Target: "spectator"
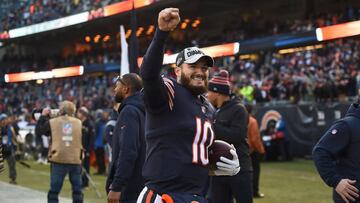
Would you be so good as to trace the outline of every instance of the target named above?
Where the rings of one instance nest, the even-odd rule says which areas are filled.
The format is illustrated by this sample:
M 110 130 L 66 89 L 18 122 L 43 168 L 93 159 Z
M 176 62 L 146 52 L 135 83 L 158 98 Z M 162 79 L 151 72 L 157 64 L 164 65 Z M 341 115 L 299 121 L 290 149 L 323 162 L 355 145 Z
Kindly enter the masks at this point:
M 357 178 L 360 176 L 360 160 L 358 155 L 360 150 L 359 133 L 359 118 L 360 114 L 359 103 L 355 103 L 350 106 L 344 118 L 337 121 L 330 127 L 313 149 L 313 156 L 316 167 L 321 177 L 327 185 L 333 188 L 333 200 L 335 203 L 346 202 L 360 202 L 359 195 L 360 184 Z
M 51 162 L 50 183 L 50 189 L 48 193 L 48 203 L 58 203 L 58 196 L 61 190 L 65 176 L 69 173 L 69 177 L 72 187 L 72 197 L 74 203 L 83 203 L 83 194 L 81 190 L 81 170 L 82 148 L 81 140 L 82 138 L 82 124 L 80 120 L 74 117 L 75 116 L 76 108 L 74 104 L 68 101 L 65 101 L 60 104 L 59 110 L 60 108 L 59 116 L 55 118 L 50 118 L 50 109 L 46 108 L 43 110 L 42 115 L 39 119 L 39 133 L 51 137 L 51 147 L 49 150 L 49 161 Z
M 260 135 L 259 128 L 257 121 L 254 117 L 252 113 L 252 109 L 253 109 L 252 105 L 248 104 L 245 105 L 249 115 L 248 133 L 248 137 L 250 150 L 250 154 L 252 162 L 253 172 L 253 197 L 256 198 L 263 198 L 264 194 L 259 192 L 260 167 L 260 163 L 262 155 L 264 155 L 265 151 L 262 141 L 262 139 Z
M 108 193 L 108 202 L 136 202 L 137 199 L 144 185 L 144 180 L 142 176 L 142 170 L 145 158 L 146 149 L 145 138 L 145 109 L 141 92 L 142 86 L 142 79 L 136 74 L 132 73 L 118 77 L 115 90 L 115 101 L 121 104 L 118 110 L 119 114 L 115 127 L 112 141 L 113 159 L 110 165 L 108 178 L 106 182 L 106 189 Z
M 94 150 L 95 148 L 96 161 L 98 169 L 98 171 L 94 174 L 97 175 L 106 175 L 105 158 L 105 146 L 104 142 L 105 136 L 104 138 L 105 126 L 109 117 L 109 113 L 105 111 L 98 109 L 96 113 L 97 115 L 97 119 L 95 123 L 95 143 Z
M 78 110 L 77 115 L 77 116 L 82 122 L 82 144 L 84 151 L 84 156 L 82 164 L 83 168 L 81 168 L 86 170 L 84 172 L 83 170 L 82 179 L 82 188 L 86 188 L 88 187 L 88 183 L 89 181 L 87 175 L 90 175 L 90 154 L 93 148 L 92 144 L 94 140 L 95 136 L 95 127 L 93 122 L 90 117 L 90 113 L 88 109 L 86 107 L 82 107 Z
M 234 145 L 239 158 L 241 169 L 239 173 L 230 179 L 225 176 L 215 177 L 211 177 L 210 181 L 209 198 L 210 201 L 215 203 L 230 202 L 234 196 L 237 202 L 248 203 L 252 203 L 253 194 L 252 187 L 252 170 L 251 161 L 249 153 L 249 149 L 247 133 L 248 119 L 248 114 L 245 108 L 241 103 L 240 99 L 231 95 L 229 77 L 228 71 L 222 70 L 209 81 L 208 90 L 208 99 L 212 104 L 212 105 L 218 109 L 214 117 L 213 129 L 217 139 L 222 140 Z
M 13 125 L 14 121 L 12 117 L 8 117 L 7 115 L 1 113 L 0 117 L 0 121 L 4 121 L 6 125 L 1 129 L 2 138 L 3 152 L 4 157 L 8 164 L 9 170 L 10 185 L 11 184 L 17 184 L 16 179 L 17 175 L 16 170 L 16 161 L 15 156 L 17 141 L 17 134 Z

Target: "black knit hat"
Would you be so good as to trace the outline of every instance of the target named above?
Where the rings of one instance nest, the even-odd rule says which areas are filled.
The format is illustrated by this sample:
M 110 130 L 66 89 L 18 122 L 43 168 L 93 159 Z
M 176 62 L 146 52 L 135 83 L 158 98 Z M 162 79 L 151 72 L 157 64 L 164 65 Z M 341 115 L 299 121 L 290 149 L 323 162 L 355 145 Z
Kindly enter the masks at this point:
M 230 95 L 231 94 L 230 90 L 229 73 L 225 70 L 221 70 L 219 73 L 215 74 L 211 80 L 209 81 L 208 88 L 209 91 L 215 92 L 226 95 Z

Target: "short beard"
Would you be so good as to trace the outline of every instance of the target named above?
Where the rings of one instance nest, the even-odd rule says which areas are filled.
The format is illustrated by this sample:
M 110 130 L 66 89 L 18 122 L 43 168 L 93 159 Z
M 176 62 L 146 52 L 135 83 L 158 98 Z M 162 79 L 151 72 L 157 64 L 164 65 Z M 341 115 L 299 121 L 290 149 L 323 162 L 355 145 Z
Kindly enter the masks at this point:
M 123 101 L 123 97 L 120 95 L 115 95 L 115 102 L 120 103 Z
M 190 81 L 191 79 L 185 76 L 186 75 L 182 72 L 181 71 L 180 81 L 182 85 L 186 88 L 191 91 L 192 94 L 196 96 L 199 95 L 206 93 L 208 90 L 208 79 L 206 78 L 205 77 L 204 82 L 205 86 L 198 87 L 196 86 L 192 86 L 190 83 Z M 191 75 L 190 77 L 192 77 Z

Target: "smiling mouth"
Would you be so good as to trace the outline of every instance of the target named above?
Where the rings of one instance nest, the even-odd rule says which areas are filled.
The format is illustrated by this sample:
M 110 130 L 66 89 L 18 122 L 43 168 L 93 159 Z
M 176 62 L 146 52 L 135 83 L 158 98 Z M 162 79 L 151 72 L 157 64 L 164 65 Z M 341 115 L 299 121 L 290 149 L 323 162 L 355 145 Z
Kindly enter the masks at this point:
M 203 76 L 194 76 L 190 78 L 194 80 L 197 81 L 205 81 L 205 77 Z

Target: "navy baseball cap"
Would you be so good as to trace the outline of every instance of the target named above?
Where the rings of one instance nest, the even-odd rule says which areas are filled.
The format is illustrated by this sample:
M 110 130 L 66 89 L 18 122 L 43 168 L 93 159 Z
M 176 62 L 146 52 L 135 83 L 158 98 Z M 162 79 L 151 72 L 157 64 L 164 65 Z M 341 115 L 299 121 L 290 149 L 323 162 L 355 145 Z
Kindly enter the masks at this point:
M 205 58 L 207 63 L 208 67 L 213 67 L 214 63 L 214 61 L 212 57 L 208 55 L 207 55 L 201 50 L 197 47 L 188 47 L 183 50 L 177 55 L 176 62 L 177 67 L 180 67 L 183 63 L 190 64 L 196 63 L 196 62 L 202 58 Z

